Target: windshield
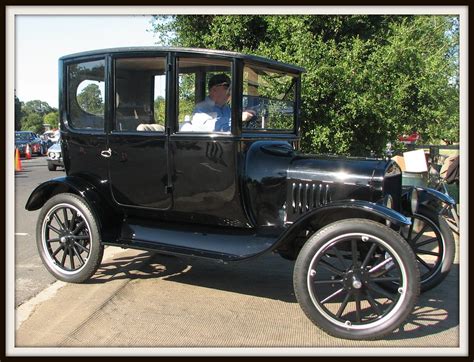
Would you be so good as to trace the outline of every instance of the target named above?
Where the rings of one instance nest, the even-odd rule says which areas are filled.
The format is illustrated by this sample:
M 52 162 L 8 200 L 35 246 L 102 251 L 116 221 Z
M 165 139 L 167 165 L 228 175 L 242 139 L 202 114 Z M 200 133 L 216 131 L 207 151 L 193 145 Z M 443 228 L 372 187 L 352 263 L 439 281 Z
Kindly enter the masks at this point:
M 33 134 L 31 133 L 22 133 L 19 132 L 15 133 L 15 140 L 30 140 L 34 138 Z
M 295 104 L 296 96 L 296 87 L 297 75 L 263 67 L 262 66 L 248 65 L 244 67 L 242 110 L 250 112 L 254 115 L 249 121 L 243 123 L 243 130 L 270 130 L 293 131 L 294 125 L 296 108 Z

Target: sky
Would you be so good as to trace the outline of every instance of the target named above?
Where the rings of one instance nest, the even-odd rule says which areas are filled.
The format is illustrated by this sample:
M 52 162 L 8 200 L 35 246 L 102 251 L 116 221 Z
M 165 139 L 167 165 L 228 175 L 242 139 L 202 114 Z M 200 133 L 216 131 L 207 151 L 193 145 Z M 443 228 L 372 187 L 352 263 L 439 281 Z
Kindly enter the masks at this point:
M 159 39 L 151 32 L 151 15 L 87 15 L 83 16 L 69 15 L 16 15 L 15 20 L 15 88 L 17 97 L 24 103 L 31 100 L 39 100 L 47 102 L 52 107 L 58 108 L 58 58 L 65 55 L 83 51 L 107 48 L 129 46 L 155 46 Z

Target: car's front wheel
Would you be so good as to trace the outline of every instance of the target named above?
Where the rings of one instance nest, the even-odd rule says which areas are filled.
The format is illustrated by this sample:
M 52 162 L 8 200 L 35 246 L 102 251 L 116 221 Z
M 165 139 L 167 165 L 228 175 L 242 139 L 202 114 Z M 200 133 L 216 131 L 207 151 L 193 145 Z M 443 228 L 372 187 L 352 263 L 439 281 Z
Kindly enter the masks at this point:
M 434 210 L 422 206 L 418 212 L 412 216 L 412 224 L 401 228 L 401 234 L 407 241 L 416 253 L 416 257 L 419 264 L 421 288 L 422 292 L 432 289 L 443 281 L 448 274 L 454 261 L 455 255 L 455 243 L 454 236 L 445 218 Z
M 58 279 L 66 282 L 79 283 L 86 281 L 94 274 L 101 263 L 104 249 L 96 220 L 92 211 L 85 201 L 73 194 L 63 193 L 54 196 L 46 202 L 40 213 L 37 224 L 37 245 L 40 256 L 48 271 Z
M 340 338 L 355 339 L 374 339 L 383 337 L 399 327 L 412 312 L 419 293 L 419 274 L 414 253 L 408 244 L 400 235 L 384 225 L 365 219 L 350 219 L 333 223 L 323 228 L 311 236 L 299 253 L 294 270 L 294 288 L 297 299 L 301 307 L 310 320 L 327 333 Z M 388 282 L 395 282 L 399 286 L 394 290 L 386 290 L 382 285 Z
M 57 166 L 50 162 L 48 162 L 48 170 L 51 171 L 55 171 L 57 167 Z

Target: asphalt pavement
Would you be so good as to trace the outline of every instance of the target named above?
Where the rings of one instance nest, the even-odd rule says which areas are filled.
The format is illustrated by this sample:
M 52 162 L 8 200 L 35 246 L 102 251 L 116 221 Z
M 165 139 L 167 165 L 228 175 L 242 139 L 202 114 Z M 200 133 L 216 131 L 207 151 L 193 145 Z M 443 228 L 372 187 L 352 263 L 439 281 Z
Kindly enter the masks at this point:
M 29 278 L 32 274 L 48 273 L 37 264 L 39 257 L 31 250 L 21 250 L 27 242 L 34 244 L 34 238 L 16 236 L 17 264 L 21 255 L 26 257 L 17 265 L 15 325 L 12 352 L 19 355 L 33 353 L 54 355 L 85 354 L 133 355 L 142 354 L 263 354 L 274 355 L 295 354 L 324 355 L 387 354 L 385 348 L 390 348 L 390 356 L 406 353 L 421 355 L 463 355 L 467 348 L 461 333 L 465 336 L 466 321 L 460 318 L 460 303 L 465 306 L 460 287 L 459 248 L 452 270 L 441 285 L 421 295 L 413 314 L 402 327 L 383 340 L 371 341 L 349 341 L 329 336 L 308 320 L 297 303 L 292 286 L 293 263 L 271 254 L 245 262 L 225 264 L 163 255 L 142 251 L 107 247 L 102 265 L 92 279 L 83 284 L 50 283 L 52 277 L 40 278 L 41 292 L 32 287 L 28 294 L 22 289 L 28 289 L 21 276 L 27 260 L 31 262 Z M 23 223 L 24 216 L 17 205 L 16 230 L 35 224 L 34 213 Z M 36 164 L 31 162 L 32 168 L 25 167 L 26 177 L 34 177 Z M 18 193 L 15 202 L 24 204 L 26 196 Z M 15 189 L 17 193 L 27 192 L 28 187 Z
M 36 221 L 40 210 L 30 211 L 25 210 L 25 206 L 29 196 L 34 189 L 43 182 L 49 179 L 57 177 L 64 176 L 65 172 L 61 169 L 54 171 L 48 171 L 46 157 L 42 156 L 33 156 L 31 160 L 21 159 L 22 165 L 22 171 L 15 173 L 14 185 L 15 187 L 15 217 L 14 219 L 15 231 L 14 239 L 15 243 L 15 306 L 17 307 L 37 294 L 50 284 L 56 280 L 52 275 L 47 272 L 42 263 L 37 251 L 35 237 Z

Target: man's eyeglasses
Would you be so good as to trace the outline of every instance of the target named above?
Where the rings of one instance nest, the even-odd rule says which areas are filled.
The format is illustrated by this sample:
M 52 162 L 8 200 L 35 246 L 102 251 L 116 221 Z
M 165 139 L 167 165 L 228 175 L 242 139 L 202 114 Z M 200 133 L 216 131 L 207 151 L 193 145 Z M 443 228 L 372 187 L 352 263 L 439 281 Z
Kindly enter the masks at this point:
M 230 84 L 226 82 L 223 83 L 217 84 L 216 83 L 215 87 L 223 86 L 227 88 L 226 89 L 230 88 Z
M 212 87 L 221 87 L 221 86 L 225 88 L 226 89 L 226 93 L 229 97 L 231 93 L 231 88 L 229 83 L 225 82 L 223 83 L 217 84 Z

